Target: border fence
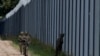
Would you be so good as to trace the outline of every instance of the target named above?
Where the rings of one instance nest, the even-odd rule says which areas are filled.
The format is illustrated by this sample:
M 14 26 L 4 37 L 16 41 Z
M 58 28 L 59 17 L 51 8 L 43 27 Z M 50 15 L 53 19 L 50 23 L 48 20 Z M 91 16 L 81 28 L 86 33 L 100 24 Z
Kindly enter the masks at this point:
M 20 31 L 26 31 L 30 33 L 33 36 L 39 39 L 40 41 L 46 43 L 44 44 L 49 44 L 53 46 L 55 49 L 56 40 L 59 34 L 61 33 L 65 33 L 63 48 L 63 51 L 67 54 L 72 54 L 74 56 L 100 56 L 100 27 L 100 8 L 100 1 L 98 0 L 32 0 L 30 4 L 25 7 L 22 7 L 17 13 L 13 15 L 10 19 L 6 20 L 3 27 L 4 27 L 4 35 L 5 33 L 17 35 Z M 0 25 L 1 28 L 2 24 L 2 22 Z

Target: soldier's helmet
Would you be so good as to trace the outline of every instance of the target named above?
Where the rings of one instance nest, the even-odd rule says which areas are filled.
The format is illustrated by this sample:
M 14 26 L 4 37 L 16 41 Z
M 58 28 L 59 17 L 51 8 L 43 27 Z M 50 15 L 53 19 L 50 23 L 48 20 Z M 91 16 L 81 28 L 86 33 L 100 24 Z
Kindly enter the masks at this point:
M 61 32 L 60 37 L 64 37 L 64 33 L 62 33 Z
M 25 33 L 22 31 L 21 30 L 20 35 L 23 35 Z

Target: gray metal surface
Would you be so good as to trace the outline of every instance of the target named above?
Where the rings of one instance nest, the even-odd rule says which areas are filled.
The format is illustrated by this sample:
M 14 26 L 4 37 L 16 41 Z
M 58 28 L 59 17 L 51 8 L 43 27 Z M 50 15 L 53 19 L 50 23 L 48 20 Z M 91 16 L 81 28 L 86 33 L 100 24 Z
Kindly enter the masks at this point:
M 5 26 L 5 33 L 14 34 L 18 34 L 19 31 L 27 31 L 33 36 L 41 40 L 41 42 L 52 45 L 55 48 L 56 39 L 60 33 L 64 33 L 66 34 L 64 38 L 63 51 L 67 54 L 72 54 L 74 56 L 100 56 L 99 52 L 100 52 L 99 48 L 100 42 L 99 38 L 100 32 L 99 25 L 100 19 L 99 21 L 100 13 L 100 1 L 98 0 L 32 0 L 30 4 L 25 7 L 22 7 L 21 10 L 9 19 L 6 21 Z

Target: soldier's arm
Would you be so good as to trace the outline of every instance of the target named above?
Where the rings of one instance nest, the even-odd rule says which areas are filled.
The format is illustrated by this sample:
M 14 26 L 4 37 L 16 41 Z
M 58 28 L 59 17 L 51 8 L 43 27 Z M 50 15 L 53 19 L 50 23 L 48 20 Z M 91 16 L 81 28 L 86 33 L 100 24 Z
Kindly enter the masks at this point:
M 21 36 L 19 34 L 18 39 L 19 43 L 21 40 Z
M 59 47 L 60 43 L 60 38 L 58 38 L 56 42 L 56 47 Z

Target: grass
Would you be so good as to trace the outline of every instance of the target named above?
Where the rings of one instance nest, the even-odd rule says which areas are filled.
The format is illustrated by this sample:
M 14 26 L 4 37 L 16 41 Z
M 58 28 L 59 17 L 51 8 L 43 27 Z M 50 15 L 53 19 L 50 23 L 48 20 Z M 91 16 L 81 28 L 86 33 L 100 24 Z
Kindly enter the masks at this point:
M 52 46 L 46 45 L 45 44 L 40 42 L 38 39 L 32 38 L 31 41 L 29 48 L 29 52 L 31 55 L 32 56 L 54 56 L 55 55 L 55 51 Z M 17 37 L 9 37 L 5 39 L 13 41 L 13 43 L 15 43 L 14 47 L 15 46 L 17 48 L 18 48 L 18 44 Z M 62 52 L 60 56 L 64 56 L 66 55 Z M 6 38 L 2 38 L 4 39 Z

